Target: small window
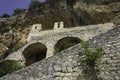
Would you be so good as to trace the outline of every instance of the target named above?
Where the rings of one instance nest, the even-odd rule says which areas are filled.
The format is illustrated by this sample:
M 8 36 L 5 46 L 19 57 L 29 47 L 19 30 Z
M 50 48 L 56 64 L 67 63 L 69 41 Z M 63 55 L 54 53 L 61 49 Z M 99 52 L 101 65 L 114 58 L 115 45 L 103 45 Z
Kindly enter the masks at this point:
M 58 28 L 60 28 L 60 23 L 58 23 Z
M 37 26 L 35 26 L 35 29 L 37 29 Z

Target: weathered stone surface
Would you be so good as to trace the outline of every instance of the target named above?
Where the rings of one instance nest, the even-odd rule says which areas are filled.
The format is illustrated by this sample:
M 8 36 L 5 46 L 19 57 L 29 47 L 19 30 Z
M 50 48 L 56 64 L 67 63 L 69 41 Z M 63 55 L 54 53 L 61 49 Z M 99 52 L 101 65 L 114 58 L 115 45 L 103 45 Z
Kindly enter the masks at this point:
M 49 58 L 38 62 L 32 65 L 27 67 L 27 68 L 20 70 L 11 74 L 9 74 L 1 78 L 0 80 L 86 80 L 86 76 L 84 76 L 83 70 L 84 66 L 82 64 L 83 57 L 81 54 L 81 48 L 80 44 L 79 44 L 70 48 L 59 53 L 58 53 L 52 57 Z M 120 49 L 119 45 L 120 41 L 120 25 L 112 30 L 107 32 L 107 33 L 101 35 L 93 38 L 91 41 L 93 41 L 94 44 L 91 47 L 95 48 L 93 47 L 99 46 L 103 48 L 105 52 L 105 55 L 100 58 L 102 59 L 98 60 L 98 62 L 97 67 L 98 71 L 96 75 L 98 76 L 98 80 L 120 80 Z M 115 45 L 116 44 L 118 45 Z
M 8 49 L 8 48 L 1 43 L 0 44 L 0 58 L 3 56 Z
M 63 21 L 65 25 L 63 26 L 67 27 L 76 26 L 84 25 L 97 24 L 109 22 L 115 22 L 115 24 L 117 24 L 120 18 L 119 16 L 120 12 L 120 1 L 118 0 L 46 0 L 46 2 L 37 6 L 38 7 L 31 7 L 29 8 L 25 23 L 29 24 L 42 23 L 43 23 L 43 29 L 52 29 L 55 22 Z M 41 7 L 42 5 L 42 9 Z M 97 19 L 96 17 L 97 15 Z
M 6 59 L 19 60 L 20 60 L 24 61 L 24 57 L 22 55 L 23 51 L 28 47 L 33 44 L 39 42 L 43 44 L 47 47 L 47 51 L 46 58 L 51 57 L 53 55 L 54 51 L 54 47 L 57 42 L 61 39 L 65 38 L 66 37 L 76 37 L 81 40 L 86 40 L 84 41 L 91 39 L 92 39 L 92 37 L 99 35 L 108 31 L 109 30 L 113 29 L 114 28 L 113 23 L 108 23 L 104 24 L 92 25 L 77 27 L 71 28 L 65 28 L 56 30 L 40 31 L 36 32 L 36 31 L 31 30 L 28 36 L 28 40 L 27 38 L 28 43 L 20 49 L 17 51 L 9 55 Z

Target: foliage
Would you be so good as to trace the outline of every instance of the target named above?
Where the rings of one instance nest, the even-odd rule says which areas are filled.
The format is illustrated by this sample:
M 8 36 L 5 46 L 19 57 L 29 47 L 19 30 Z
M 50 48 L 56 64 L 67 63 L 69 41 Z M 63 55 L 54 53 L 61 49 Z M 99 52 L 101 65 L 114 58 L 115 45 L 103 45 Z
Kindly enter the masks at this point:
M 26 10 L 27 9 L 16 8 L 15 10 L 14 8 L 14 12 L 13 15 L 17 15 L 25 12 Z
M 84 56 L 85 54 L 85 59 L 86 57 L 85 61 L 88 66 L 95 66 L 96 62 L 96 60 L 100 58 L 104 53 L 103 49 L 100 47 L 98 47 L 94 50 L 90 50 L 88 49 L 91 43 L 88 41 L 82 41 L 81 44 L 83 48 L 83 52 L 82 52 Z
M 39 6 L 40 4 L 40 2 L 36 0 L 32 0 L 29 6 L 31 8 L 35 8 Z
M 79 38 L 73 37 L 66 37 L 61 39 L 55 44 L 54 49 L 55 47 L 55 53 L 59 52 L 63 50 L 68 49 L 68 48 L 77 44 L 80 43 L 81 40 Z
M 6 13 L 2 15 L 2 18 L 9 18 L 10 16 L 10 15 Z
M 12 60 L 7 60 L 0 63 L 0 77 L 1 77 L 7 74 L 22 68 L 22 65 L 21 67 L 19 63 L 18 65 L 18 61 Z
M 44 30 L 53 29 L 54 23 L 56 22 L 63 21 L 64 22 L 64 26 L 67 27 L 68 27 L 72 26 L 71 21 L 71 13 L 67 10 L 60 10 L 62 11 L 55 10 L 53 9 L 52 11 L 52 6 L 56 7 L 53 5 L 45 5 L 48 3 L 42 3 L 38 1 L 32 1 L 30 5 L 29 6 L 27 17 L 26 23 L 31 25 L 31 24 L 42 23 L 42 27 L 44 27 L 42 29 Z
M 64 46 L 64 50 L 76 44 L 77 43 L 71 43 L 67 44 Z
M 69 48 L 70 47 L 75 45 L 77 43 L 69 43 L 64 45 L 63 44 L 62 48 L 55 48 L 55 52 L 53 53 L 56 53 Z
M 23 46 L 25 45 L 22 43 L 18 43 L 16 44 L 15 45 L 13 49 L 13 52 L 18 50 L 19 49 Z
M 21 43 L 16 43 L 18 42 L 15 43 L 11 46 L 9 47 L 8 51 L 7 51 L 5 56 L 7 56 L 11 53 L 18 50 L 19 49 L 23 46 L 25 45 Z M 14 45 L 14 46 L 13 47 L 13 45 Z
M 10 31 L 9 30 L 6 24 L 4 23 L 6 22 L 1 22 L 0 25 L 0 32 L 2 35 L 6 32 Z

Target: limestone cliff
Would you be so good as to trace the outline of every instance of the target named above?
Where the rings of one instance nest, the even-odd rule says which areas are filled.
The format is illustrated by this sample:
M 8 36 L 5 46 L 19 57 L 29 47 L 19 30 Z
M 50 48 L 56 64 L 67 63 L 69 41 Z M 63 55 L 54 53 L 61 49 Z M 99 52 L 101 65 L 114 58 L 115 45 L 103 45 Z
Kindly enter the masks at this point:
M 97 1 L 81 0 L 46 0 L 46 2 L 44 3 L 39 4 L 39 5 L 34 8 L 33 7 L 29 8 L 27 18 L 26 20 L 32 24 L 35 23 L 43 23 L 43 29 L 51 29 L 53 26 L 54 22 L 59 21 L 64 21 L 65 25 L 65 27 L 75 26 L 82 25 L 95 24 L 108 22 L 113 21 L 117 22 L 116 18 L 113 18 L 119 15 L 120 7 L 119 9 L 120 5 L 119 7 L 120 2 L 118 0 L 114 1 L 115 0 L 111 1 L 106 0 L 108 1 L 102 0 L 104 1 L 99 1 L 95 0 Z M 32 22 L 31 22 L 28 20 L 32 20 Z M 103 3 L 106 2 L 106 4 Z M 97 4 L 98 3 L 100 4 Z M 118 20 L 118 17 L 117 18 Z

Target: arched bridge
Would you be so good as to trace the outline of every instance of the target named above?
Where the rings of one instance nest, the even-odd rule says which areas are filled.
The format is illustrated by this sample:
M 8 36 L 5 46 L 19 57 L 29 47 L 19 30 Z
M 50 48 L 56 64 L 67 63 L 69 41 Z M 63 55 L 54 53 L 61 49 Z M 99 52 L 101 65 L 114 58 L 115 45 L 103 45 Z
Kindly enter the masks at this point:
M 85 26 L 81 26 L 70 28 L 57 28 L 59 29 L 55 28 L 54 30 L 50 30 L 42 31 L 41 24 L 39 27 L 38 23 L 36 26 L 33 26 L 28 36 L 27 43 L 27 44 L 17 51 L 8 56 L 6 59 L 19 60 L 22 62 L 23 62 L 27 65 L 29 65 L 42 59 L 50 57 L 55 53 L 61 51 L 59 50 L 63 50 L 72 45 L 74 45 L 80 43 L 81 40 L 86 40 L 84 41 L 91 39 L 92 39 L 92 37 L 99 35 L 108 31 L 112 29 L 113 29 L 113 23 L 104 23 L 106 24 L 91 25 Z

